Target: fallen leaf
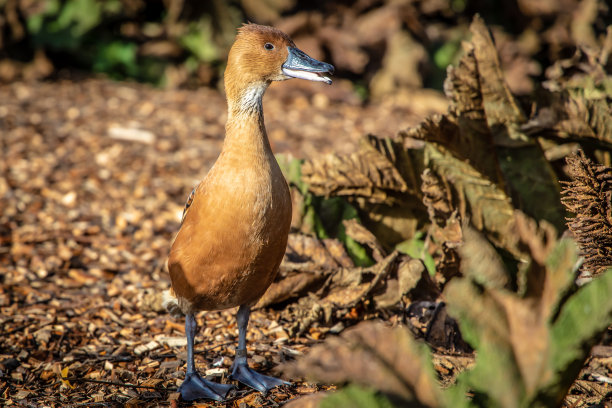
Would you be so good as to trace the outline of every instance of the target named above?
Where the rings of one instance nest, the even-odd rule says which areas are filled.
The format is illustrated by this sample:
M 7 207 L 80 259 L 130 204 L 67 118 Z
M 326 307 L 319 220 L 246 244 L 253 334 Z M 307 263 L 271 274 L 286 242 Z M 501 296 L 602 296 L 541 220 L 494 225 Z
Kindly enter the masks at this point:
M 568 219 L 568 225 L 580 247 L 581 254 L 585 259 L 581 268 L 595 275 L 601 274 L 612 265 L 612 169 L 608 167 L 594 163 L 581 151 L 577 154 L 573 154 L 567 158 L 568 172 L 573 181 L 564 183 L 563 197 L 562 202 L 571 213 L 575 214 L 574 218 Z
M 286 365 L 283 371 L 293 376 L 303 376 L 323 382 L 339 384 L 349 382 L 375 388 L 386 394 L 401 398 L 404 401 L 417 401 L 427 406 L 439 406 L 441 400 L 428 354 L 423 347 L 414 342 L 409 331 L 403 328 L 392 329 L 379 322 L 365 322 L 353 328 L 345 331 L 338 337 L 328 338 L 324 344 L 316 346 L 304 357 L 294 363 Z

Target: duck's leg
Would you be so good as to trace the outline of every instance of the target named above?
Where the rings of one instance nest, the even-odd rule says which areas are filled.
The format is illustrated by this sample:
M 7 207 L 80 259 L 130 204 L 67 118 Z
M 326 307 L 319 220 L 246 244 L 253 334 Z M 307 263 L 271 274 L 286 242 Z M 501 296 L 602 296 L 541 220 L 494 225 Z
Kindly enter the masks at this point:
M 184 381 L 179 389 L 183 400 L 190 401 L 202 398 L 211 399 L 219 401 L 223 401 L 227 393 L 234 387 L 231 385 L 214 383 L 203 378 L 199 375 L 195 368 L 194 355 L 194 340 L 197 329 L 197 324 L 193 314 L 187 314 L 185 320 L 185 328 L 187 339 L 187 369 Z
M 237 314 L 237 321 L 239 332 L 239 343 L 236 352 L 236 357 L 232 369 L 232 373 L 230 377 L 265 394 L 271 389 L 280 385 L 289 385 L 291 384 L 278 378 L 260 374 L 248 367 L 246 345 L 246 335 L 248 323 L 250 315 L 250 306 L 241 305 Z

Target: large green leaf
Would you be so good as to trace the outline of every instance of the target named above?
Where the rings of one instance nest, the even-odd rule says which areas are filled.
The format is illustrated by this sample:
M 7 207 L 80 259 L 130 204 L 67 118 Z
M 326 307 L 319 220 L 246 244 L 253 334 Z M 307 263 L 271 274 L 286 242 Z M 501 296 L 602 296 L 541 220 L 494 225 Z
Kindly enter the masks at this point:
M 440 150 L 428 143 L 425 149 L 426 164 L 453 190 L 453 204 L 459 211 L 461 219 L 470 221 L 475 228 L 484 233 L 494 244 L 507 250 L 516 256 L 520 254 L 512 229 L 514 209 L 510 199 L 502 189 L 470 164 Z
M 560 363 L 556 351 L 557 333 L 551 327 L 551 321 L 559 309 L 559 303 L 565 296 L 576 270 L 577 247 L 571 240 L 552 241 L 546 225 L 538 226 L 527 217 L 516 214 L 514 224 L 522 244 L 527 247 L 532 258 L 530 272 L 535 275 L 529 277 L 524 296 L 487 282 L 487 276 L 503 276 L 503 264 L 496 259 L 484 256 L 469 241 L 476 239 L 469 233 L 464 233 L 466 244 L 460 250 L 464 278 L 450 280 L 445 290 L 450 313 L 457 317 L 464 337 L 478 352 L 475 368 L 458 378 L 459 389 L 474 392 L 473 405 L 485 407 L 517 407 L 550 406 L 549 401 L 563 398 L 578 373 Z M 599 319 L 599 324 L 586 323 L 583 327 L 573 327 L 574 336 L 584 341 L 596 339 L 596 331 L 608 326 Z M 588 350 L 574 355 L 579 370 L 587 356 Z M 566 305 L 574 302 L 581 305 L 582 299 L 575 294 Z M 580 350 L 579 344 L 570 344 L 570 350 Z M 485 274 L 478 272 L 488 268 L 493 269 Z M 541 395 L 546 388 L 546 399 Z
M 536 219 L 545 219 L 560 230 L 564 224 L 564 212 L 560 202 L 560 187 L 552 167 L 545 157 L 538 141 L 527 136 L 520 128 L 526 122 L 526 118 L 505 82 L 497 52 L 491 36 L 482 19 L 476 17 L 470 27 L 472 33 L 473 55 L 477 69 L 476 75 L 478 79 L 485 119 L 492 136 L 502 172 L 506 181 L 512 192 L 511 197 L 515 206 Z
M 600 336 L 612 323 L 612 269 L 609 270 L 580 289 L 564 303 L 558 317 L 552 327 L 551 355 L 550 360 L 555 374 L 549 385 L 538 398 L 546 404 L 558 404 L 573 381 L 577 376 L 589 354 L 591 347 L 596 343 Z
M 338 392 L 331 394 L 321 401 L 320 408 L 393 408 L 394 405 L 389 400 L 387 397 L 370 388 L 365 388 L 353 385 L 349 385 Z

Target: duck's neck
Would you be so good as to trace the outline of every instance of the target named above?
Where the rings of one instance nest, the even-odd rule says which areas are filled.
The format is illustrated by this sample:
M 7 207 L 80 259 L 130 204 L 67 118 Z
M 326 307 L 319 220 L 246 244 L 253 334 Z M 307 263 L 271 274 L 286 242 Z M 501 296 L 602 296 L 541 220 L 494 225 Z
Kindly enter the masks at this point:
M 263 82 L 261 83 L 256 83 L 240 88 L 226 88 L 228 104 L 228 119 L 226 125 L 226 134 L 224 144 L 224 150 L 236 148 L 246 152 L 250 150 L 260 153 L 266 153 L 271 151 L 264 124 L 264 119 L 262 101 L 263 95 L 269 84 Z

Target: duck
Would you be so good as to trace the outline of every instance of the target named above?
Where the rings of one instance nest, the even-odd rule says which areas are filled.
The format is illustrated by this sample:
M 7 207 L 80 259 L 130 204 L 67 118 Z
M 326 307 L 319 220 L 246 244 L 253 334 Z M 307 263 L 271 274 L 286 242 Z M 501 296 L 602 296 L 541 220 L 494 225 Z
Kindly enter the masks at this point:
M 251 309 L 274 280 L 285 252 L 291 223 L 292 203 L 288 186 L 274 155 L 265 129 L 262 98 L 270 83 L 295 78 L 331 84 L 334 67 L 330 64 L 314 59 L 299 49 L 287 34 L 273 27 L 248 23 L 239 28 L 234 42 L 229 52 L 224 77 L 228 113 L 222 150 L 204 179 L 193 190 L 186 201 L 180 227 L 171 246 L 167 264 L 172 287 L 164 295 L 164 306 L 173 315 L 184 315 L 187 341 L 187 366 L 184 381 L 179 388 L 182 399 L 188 401 L 202 398 L 222 401 L 234 386 L 212 382 L 202 377 L 194 366 L 194 339 L 198 329 L 195 314 L 200 311 L 222 310 L 237 307 L 238 342 L 230 378 L 265 394 L 274 387 L 288 383 L 281 379 L 261 374 L 250 368 L 247 360 L 246 335 Z

